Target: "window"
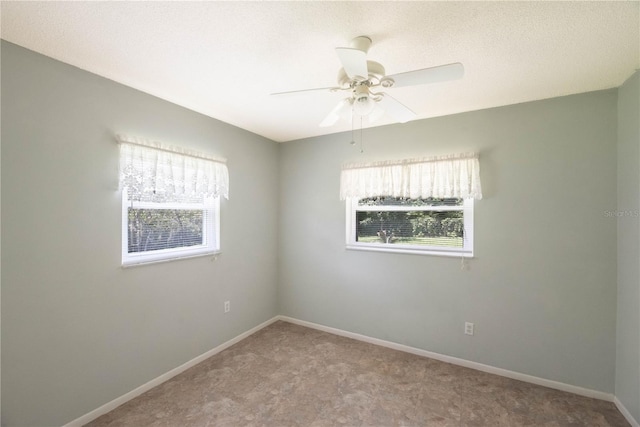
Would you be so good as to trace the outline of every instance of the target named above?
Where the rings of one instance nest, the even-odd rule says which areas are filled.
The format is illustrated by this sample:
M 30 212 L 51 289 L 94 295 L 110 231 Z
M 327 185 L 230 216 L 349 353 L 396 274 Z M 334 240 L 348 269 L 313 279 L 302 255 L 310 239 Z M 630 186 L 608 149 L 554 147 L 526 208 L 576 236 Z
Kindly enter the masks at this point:
M 482 199 L 478 153 L 463 153 L 436 157 L 343 165 L 340 181 L 340 198 L 346 201 L 346 248 L 366 250 L 473 257 L 473 220 L 474 200 Z
M 350 198 L 347 202 L 347 247 L 351 249 L 460 256 L 473 256 L 473 199 L 449 198 L 437 198 L 415 199 L 392 197 L 369 197 L 367 198 Z
M 228 197 L 228 172 L 225 162 L 203 154 L 144 140 L 119 136 L 120 148 L 120 187 L 122 191 L 122 265 L 125 266 L 218 253 L 220 249 L 220 196 Z
M 219 197 L 211 198 L 201 203 L 182 204 L 178 203 L 142 202 L 129 200 L 126 189 L 123 193 L 123 237 L 123 248 L 122 259 L 123 265 L 129 265 L 209 254 L 213 254 L 220 251 L 219 238 L 219 215 L 220 201 Z

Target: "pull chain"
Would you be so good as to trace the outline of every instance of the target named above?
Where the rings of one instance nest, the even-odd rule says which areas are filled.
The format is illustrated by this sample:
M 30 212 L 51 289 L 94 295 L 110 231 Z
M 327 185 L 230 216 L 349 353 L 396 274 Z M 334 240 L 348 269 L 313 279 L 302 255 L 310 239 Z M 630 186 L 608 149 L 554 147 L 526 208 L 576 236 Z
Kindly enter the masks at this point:
M 362 128 L 362 124 L 363 116 L 360 116 L 360 152 L 362 153 L 364 152 L 363 145 Z
M 351 138 L 350 145 L 354 145 L 356 144 L 354 136 L 354 110 L 352 105 L 351 118 Z

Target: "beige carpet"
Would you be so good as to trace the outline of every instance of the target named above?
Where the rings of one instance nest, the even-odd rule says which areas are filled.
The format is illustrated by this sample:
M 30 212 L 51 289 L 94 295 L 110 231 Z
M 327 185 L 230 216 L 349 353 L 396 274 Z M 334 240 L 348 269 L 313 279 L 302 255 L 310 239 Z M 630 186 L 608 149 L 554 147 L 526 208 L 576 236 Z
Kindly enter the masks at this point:
M 92 422 L 88 426 L 176 426 L 473 426 L 625 426 L 629 425 L 612 403 L 583 397 L 489 374 L 377 346 L 279 321 Z

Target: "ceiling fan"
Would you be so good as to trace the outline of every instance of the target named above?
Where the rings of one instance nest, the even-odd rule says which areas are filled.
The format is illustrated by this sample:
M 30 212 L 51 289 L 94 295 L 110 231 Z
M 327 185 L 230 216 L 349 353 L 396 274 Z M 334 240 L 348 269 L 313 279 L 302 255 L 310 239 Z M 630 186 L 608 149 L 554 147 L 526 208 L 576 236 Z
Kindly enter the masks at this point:
M 378 90 L 418 85 L 452 80 L 461 78 L 465 72 L 462 63 L 455 63 L 401 73 L 386 76 L 384 67 L 378 62 L 367 60 L 366 55 L 373 41 L 367 36 L 360 36 L 353 39 L 349 47 L 336 47 L 336 52 L 343 67 L 338 72 L 338 86 L 275 93 L 271 95 L 280 95 L 311 92 L 316 91 L 345 92 L 349 95 L 338 103 L 320 124 L 321 128 L 334 125 L 341 117 L 349 118 L 355 115 L 368 116 L 370 122 L 374 122 L 386 113 L 399 122 L 404 123 L 412 119 L 416 116 L 414 112 L 387 93 Z

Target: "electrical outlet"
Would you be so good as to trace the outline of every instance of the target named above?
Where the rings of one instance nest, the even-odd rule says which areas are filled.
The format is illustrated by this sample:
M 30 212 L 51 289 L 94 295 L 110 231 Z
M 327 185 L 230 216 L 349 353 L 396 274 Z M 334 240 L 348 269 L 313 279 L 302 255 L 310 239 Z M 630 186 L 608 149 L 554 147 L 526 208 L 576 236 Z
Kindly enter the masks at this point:
M 465 321 L 465 326 L 464 333 L 467 335 L 474 335 L 474 323 L 466 322 Z
M 231 308 L 230 307 L 230 301 L 225 301 L 224 304 L 224 313 L 229 313 Z

